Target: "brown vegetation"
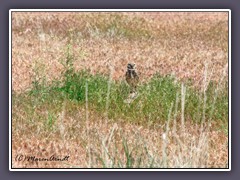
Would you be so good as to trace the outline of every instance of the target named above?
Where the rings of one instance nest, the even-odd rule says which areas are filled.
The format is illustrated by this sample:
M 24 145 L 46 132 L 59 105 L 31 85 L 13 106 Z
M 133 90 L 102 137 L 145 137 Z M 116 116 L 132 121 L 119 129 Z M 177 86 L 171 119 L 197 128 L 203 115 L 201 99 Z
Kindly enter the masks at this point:
M 31 88 L 32 82 L 37 78 L 44 78 L 49 82 L 62 77 L 61 73 L 64 68 L 63 63 L 67 46 L 71 44 L 74 56 L 74 68 L 79 69 L 89 69 L 92 74 L 100 73 L 108 74 L 109 66 L 113 67 L 113 79 L 117 81 L 123 80 L 127 62 L 135 62 L 142 82 L 148 81 L 156 71 L 162 75 L 173 75 L 180 81 L 191 80 L 196 88 L 203 87 L 204 74 L 207 63 L 209 73 L 207 81 L 219 82 L 228 66 L 228 14 L 223 12 L 156 12 L 122 13 L 118 12 L 112 13 L 54 12 L 12 12 L 12 87 L 13 93 L 20 94 Z M 188 119 L 183 128 L 180 124 L 181 119 L 177 120 L 177 130 L 170 129 L 166 134 L 166 124 L 145 127 L 119 119 L 117 123 L 110 120 L 106 123 L 105 115 L 100 115 L 92 109 L 89 110 L 89 118 L 86 117 L 86 110 L 81 107 L 74 107 L 77 111 L 69 112 L 63 107 L 61 114 L 56 115 L 57 123 L 54 130 L 46 130 L 43 122 L 37 122 L 32 119 L 28 119 L 29 115 L 18 103 L 13 104 L 13 113 L 17 114 L 16 119 L 12 119 L 12 164 L 14 168 L 22 167 L 26 168 L 35 167 L 40 168 L 103 167 L 101 157 L 106 162 L 106 167 L 112 167 L 114 160 L 126 162 L 126 156 L 124 148 L 123 137 L 126 137 L 130 148 L 145 146 L 145 151 L 133 151 L 133 157 L 142 157 L 142 161 L 149 162 L 145 167 L 149 167 L 151 163 L 149 155 L 156 158 L 156 164 L 160 166 L 188 168 L 193 167 L 226 168 L 228 163 L 228 137 L 221 129 L 221 124 L 217 120 L 212 122 L 210 127 L 205 124 L 201 125 L 192 123 Z M 48 157 L 53 154 L 60 155 L 70 155 L 69 162 L 43 162 L 33 163 L 16 161 L 15 157 L 20 154 L 33 155 L 40 157 Z M 48 117 L 48 109 L 36 109 L 36 116 Z M 168 158 L 167 163 L 163 160 L 164 152 Z M 137 166 L 138 159 L 133 159 L 133 165 Z M 165 140 L 163 136 L 167 139 L 165 148 L 163 147 Z M 223 80 L 227 81 L 228 75 Z

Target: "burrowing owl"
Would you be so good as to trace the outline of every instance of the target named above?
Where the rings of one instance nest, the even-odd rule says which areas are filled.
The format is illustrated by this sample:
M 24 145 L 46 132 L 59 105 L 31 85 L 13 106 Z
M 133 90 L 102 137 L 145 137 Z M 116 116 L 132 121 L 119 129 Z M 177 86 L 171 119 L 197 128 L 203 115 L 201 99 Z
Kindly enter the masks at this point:
M 125 73 L 127 83 L 129 84 L 130 88 L 130 93 L 136 93 L 137 85 L 139 81 L 139 76 L 137 74 L 136 69 L 136 65 L 133 63 L 128 63 L 127 68 L 126 75 Z

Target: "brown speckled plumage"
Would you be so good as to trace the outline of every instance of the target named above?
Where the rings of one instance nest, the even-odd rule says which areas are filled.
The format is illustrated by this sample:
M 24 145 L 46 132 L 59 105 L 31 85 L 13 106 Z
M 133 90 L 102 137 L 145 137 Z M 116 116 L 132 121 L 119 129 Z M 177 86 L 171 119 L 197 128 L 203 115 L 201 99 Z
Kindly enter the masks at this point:
M 130 93 L 136 92 L 138 81 L 139 83 L 139 76 L 138 76 L 135 68 L 135 64 L 131 63 L 130 62 L 127 66 L 127 70 L 125 75 L 127 83 L 128 83 L 131 89 L 130 88 Z

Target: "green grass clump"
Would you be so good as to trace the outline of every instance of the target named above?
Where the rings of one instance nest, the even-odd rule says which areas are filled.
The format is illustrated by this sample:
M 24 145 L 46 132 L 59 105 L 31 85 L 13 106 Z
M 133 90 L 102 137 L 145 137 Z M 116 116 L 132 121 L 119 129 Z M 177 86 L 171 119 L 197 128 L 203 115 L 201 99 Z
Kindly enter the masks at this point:
M 173 106 L 178 106 L 176 117 L 181 118 L 181 84 L 175 82 L 173 77 L 164 77 L 157 74 L 147 83 L 139 85 L 138 90 L 138 96 L 132 103 L 128 104 L 123 101 L 129 96 L 129 88 L 125 81 L 120 82 L 110 81 L 108 77 L 100 74 L 92 75 L 85 71 L 76 72 L 72 70 L 73 71 L 66 71 L 62 81 L 55 81 L 50 85 L 44 85 L 38 82 L 35 82 L 33 88 L 25 97 L 26 98 L 21 100 L 30 105 L 27 108 L 41 107 L 45 107 L 53 113 L 58 113 L 62 111 L 62 107 L 63 101 L 68 101 L 68 104 L 74 104 L 74 105 L 67 107 L 67 111 L 73 113 L 77 110 L 77 107 L 81 107 L 85 108 L 86 98 L 86 85 L 88 90 L 88 103 L 90 108 L 102 114 L 107 114 L 108 118 L 114 121 L 118 121 L 119 118 L 126 120 L 126 121 L 144 125 L 145 124 L 152 125 L 166 121 L 168 117 L 169 109 Z M 187 85 L 185 97 L 185 107 L 184 116 L 196 122 L 201 122 L 204 114 L 206 120 L 207 119 L 220 120 L 227 123 L 228 115 L 228 95 L 227 90 L 219 93 L 216 97 L 216 86 L 212 82 L 206 92 L 207 99 L 204 106 L 203 94 Z M 49 126 L 52 126 L 54 114 L 52 114 L 47 116 Z M 178 95 L 178 104 L 176 104 L 177 93 Z M 110 90 L 108 97 L 108 89 Z M 215 102 L 214 107 L 213 102 Z

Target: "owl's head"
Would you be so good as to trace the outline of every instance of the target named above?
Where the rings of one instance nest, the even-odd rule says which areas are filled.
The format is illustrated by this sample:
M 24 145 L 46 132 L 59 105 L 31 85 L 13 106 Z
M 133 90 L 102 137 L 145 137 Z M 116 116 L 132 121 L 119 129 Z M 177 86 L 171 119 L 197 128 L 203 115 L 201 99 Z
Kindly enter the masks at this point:
M 136 66 L 135 63 L 128 63 L 127 68 L 129 70 L 135 70 Z

